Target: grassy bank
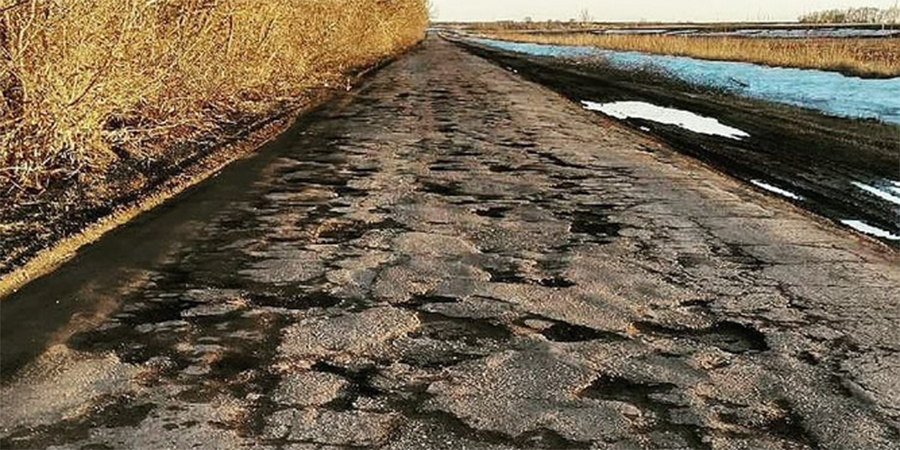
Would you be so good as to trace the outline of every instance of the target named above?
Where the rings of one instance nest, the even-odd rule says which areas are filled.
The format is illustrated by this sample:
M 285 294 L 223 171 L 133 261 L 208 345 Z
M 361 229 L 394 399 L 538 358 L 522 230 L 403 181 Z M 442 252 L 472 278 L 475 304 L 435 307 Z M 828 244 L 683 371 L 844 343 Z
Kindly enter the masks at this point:
M 421 38 L 428 19 L 423 0 L 90 0 L 0 0 L 0 44 L 3 58 L 0 72 L 0 181 L 5 194 L 42 190 L 60 181 L 95 182 L 114 164 L 125 159 L 149 163 L 174 145 L 200 139 L 214 139 L 217 129 L 247 117 L 267 114 L 313 87 L 338 85 L 348 69 L 361 67 L 411 46 Z
M 249 154 L 260 144 L 287 127 L 295 111 L 326 99 L 330 92 L 347 88 L 360 71 L 412 47 L 423 38 L 429 14 L 424 0 L 0 0 L 0 289 L 16 274 L 21 281 L 47 270 L 79 246 L 218 170 L 233 159 Z
M 685 56 L 712 60 L 743 61 L 774 66 L 819 69 L 866 77 L 891 77 L 900 76 L 900 38 L 869 39 L 762 39 L 727 37 L 691 37 L 647 35 L 600 35 L 588 33 L 540 34 L 509 32 L 493 32 L 492 36 L 501 39 L 528 42 L 551 44 L 593 46 L 610 50 L 637 51 L 658 54 Z

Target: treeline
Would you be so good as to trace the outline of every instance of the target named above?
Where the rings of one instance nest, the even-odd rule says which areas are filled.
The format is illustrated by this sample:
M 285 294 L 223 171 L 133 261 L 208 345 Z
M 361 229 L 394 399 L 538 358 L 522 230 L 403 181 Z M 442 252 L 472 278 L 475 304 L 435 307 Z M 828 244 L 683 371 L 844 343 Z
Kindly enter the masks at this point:
M 801 23 L 824 24 L 828 23 L 833 24 L 846 24 L 850 23 L 859 24 L 896 24 L 900 23 L 900 7 L 895 6 L 893 7 L 884 9 L 872 7 L 867 7 L 843 9 L 835 9 L 815 12 L 804 15 L 799 18 Z

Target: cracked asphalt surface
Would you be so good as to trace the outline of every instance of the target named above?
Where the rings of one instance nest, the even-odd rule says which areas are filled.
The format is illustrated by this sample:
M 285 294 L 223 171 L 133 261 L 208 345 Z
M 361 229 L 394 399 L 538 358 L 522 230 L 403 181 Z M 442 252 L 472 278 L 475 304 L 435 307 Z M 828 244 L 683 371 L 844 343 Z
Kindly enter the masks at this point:
M 357 90 L 312 112 L 255 158 L 236 163 L 219 176 L 87 248 L 69 264 L 3 301 L 0 448 L 7 449 L 512 449 L 900 449 L 900 272 L 897 253 L 760 193 L 434 37 L 421 47 L 376 74 Z

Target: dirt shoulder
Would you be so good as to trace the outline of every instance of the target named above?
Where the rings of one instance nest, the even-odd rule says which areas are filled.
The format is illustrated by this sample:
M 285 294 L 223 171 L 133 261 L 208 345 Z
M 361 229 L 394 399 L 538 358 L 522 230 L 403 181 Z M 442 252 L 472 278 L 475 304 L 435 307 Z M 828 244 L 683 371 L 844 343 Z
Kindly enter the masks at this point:
M 127 222 L 143 212 L 156 207 L 199 182 L 215 174 L 233 161 L 252 155 L 264 144 L 287 129 L 296 117 L 315 108 L 342 91 L 344 87 L 329 89 L 311 89 L 302 96 L 283 102 L 281 106 L 264 114 L 245 117 L 204 136 L 173 147 L 155 160 L 124 158 L 106 172 L 97 183 L 83 183 L 73 179 L 37 193 L 10 195 L 2 199 L 0 210 L 0 299 L 30 281 L 50 271 L 69 258 L 82 246 L 92 243 L 104 234 Z M 389 58 L 371 67 L 354 70 L 348 80 L 348 86 L 357 83 L 395 59 Z

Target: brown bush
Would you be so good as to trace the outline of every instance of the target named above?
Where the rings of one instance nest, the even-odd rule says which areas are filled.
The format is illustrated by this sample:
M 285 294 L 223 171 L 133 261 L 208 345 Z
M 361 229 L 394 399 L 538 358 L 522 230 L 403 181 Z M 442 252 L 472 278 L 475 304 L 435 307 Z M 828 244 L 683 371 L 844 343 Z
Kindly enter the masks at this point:
M 58 179 L 95 178 L 121 157 L 153 159 L 169 146 L 206 135 L 244 115 L 263 114 L 311 87 L 340 82 L 342 74 L 408 48 L 422 38 L 428 18 L 424 0 L 0 0 L 0 173 L 0 189 L 7 191 L 37 190 Z

